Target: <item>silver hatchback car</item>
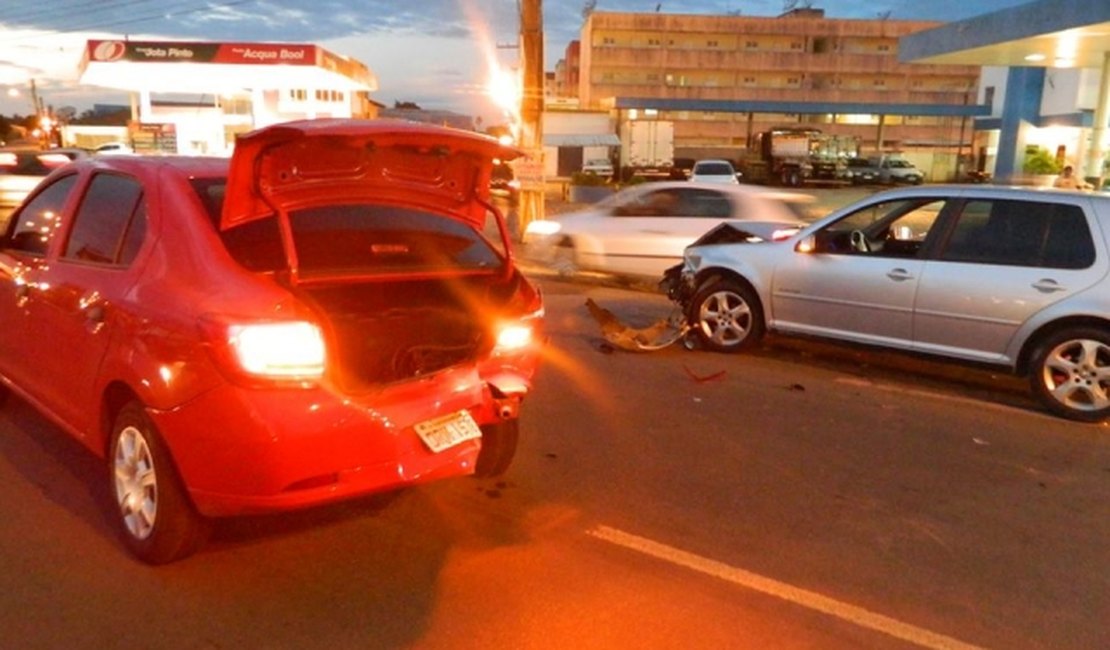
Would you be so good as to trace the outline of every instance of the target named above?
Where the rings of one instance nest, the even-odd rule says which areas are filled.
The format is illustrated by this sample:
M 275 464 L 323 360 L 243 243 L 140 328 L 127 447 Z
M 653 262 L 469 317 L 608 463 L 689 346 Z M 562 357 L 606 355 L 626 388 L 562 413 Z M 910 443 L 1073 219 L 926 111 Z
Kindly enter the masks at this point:
M 1110 409 L 1110 194 L 979 186 L 933 186 L 884 191 L 839 210 L 786 240 L 746 243 L 714 230 L 686 249 L 683 266 L 669 270 L 663 285 L 684 310 L 702 346 L 718 351 L 737 351 L 752 346 L 768 330 L 829 338 L 998 366 L 1029 377 L 1033 393 L 1051 411 L 1066 418 L 1094 422 L 1106 419 Z

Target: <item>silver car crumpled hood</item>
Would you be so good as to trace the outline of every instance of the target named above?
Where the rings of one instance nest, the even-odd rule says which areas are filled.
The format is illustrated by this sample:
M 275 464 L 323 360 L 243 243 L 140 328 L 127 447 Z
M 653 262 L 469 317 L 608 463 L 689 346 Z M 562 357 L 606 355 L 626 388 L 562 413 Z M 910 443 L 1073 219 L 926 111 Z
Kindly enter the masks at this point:
M 775 241 L 787 238 L 800 231 L 804 224 L 775 221 L 731 221 L 720 224 L 707 232 L 692 243 L 690 247 L 706 245 L 740 243 L 755 243 Z

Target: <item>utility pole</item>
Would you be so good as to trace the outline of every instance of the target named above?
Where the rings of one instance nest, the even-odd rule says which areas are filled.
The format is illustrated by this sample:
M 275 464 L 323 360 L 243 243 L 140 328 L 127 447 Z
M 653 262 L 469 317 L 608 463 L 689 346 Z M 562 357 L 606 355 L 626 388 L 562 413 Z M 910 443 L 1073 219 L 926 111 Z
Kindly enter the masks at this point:
M 35 116 L 40 118 L 43 114 L 43 108 L 42 101 L 38 94 L 35 80 L 32 78 L 30 81 L 30 94 Z
M 517 167 L 528 171 L 520 176 L 521 186 L 519 202 L 520 228 L 519 232 L 522 236 L 528 224 L 544 218 L 544 197 L 542 117 L 544 105 L 544 70 L 542 0 L 519 0 L 520 26 L 520 53 L 523 82 L 521 105 L 521 148 L 525 151 L 526 161 Z

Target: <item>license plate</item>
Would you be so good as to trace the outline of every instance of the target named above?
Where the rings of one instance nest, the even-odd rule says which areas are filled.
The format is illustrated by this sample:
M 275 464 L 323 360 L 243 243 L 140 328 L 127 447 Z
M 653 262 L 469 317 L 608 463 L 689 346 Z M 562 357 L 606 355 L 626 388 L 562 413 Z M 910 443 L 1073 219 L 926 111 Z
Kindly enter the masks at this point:
M 438 453 L 468 440 L 476 439 L 481 437 L 481 430 L 468 411 L 462 410 L 414 425 L 416 433 L 432 452 Z

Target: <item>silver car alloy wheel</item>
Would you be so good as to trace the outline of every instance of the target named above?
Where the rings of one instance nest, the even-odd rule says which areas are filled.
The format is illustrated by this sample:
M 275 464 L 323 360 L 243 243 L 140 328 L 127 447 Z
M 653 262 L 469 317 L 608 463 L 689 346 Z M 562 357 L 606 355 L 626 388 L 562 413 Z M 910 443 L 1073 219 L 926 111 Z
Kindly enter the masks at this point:
M 747 302 L 735 292 L 723 290 L 709 295 L 700 303 L 697 326 L 708 340 L 721 347 L 731 347 L 741 344 L 751 331 L 752 321 L 752 312 Z
M 126 527 L 130 535 L 137 540 L 145 540 L 153 532 L 157 514 L 158 502 L 157 476 L 150 447 L 141 430 L 133 426 L 128 426 L 120 432 L 113 459 L 116 498 Z
M 1045 358 L 1042 368 L 1042 381 L 1049 394 L 1062 406 L 1068 409 L 1087 412 L 1098 411 L 1110 407 L 1110 346 L 1100 341 L 1089 339 L 1075 339 L 1062 342 L 1051 350 Z

